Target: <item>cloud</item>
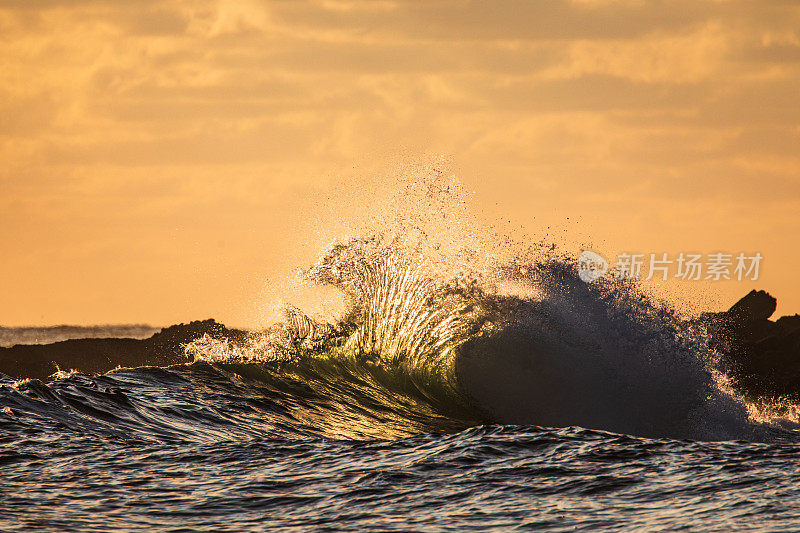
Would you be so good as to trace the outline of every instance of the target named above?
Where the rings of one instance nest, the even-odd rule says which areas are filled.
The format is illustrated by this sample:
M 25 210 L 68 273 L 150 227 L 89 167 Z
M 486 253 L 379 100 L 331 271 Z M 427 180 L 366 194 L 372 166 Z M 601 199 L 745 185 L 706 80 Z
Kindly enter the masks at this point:
M 765 225 L 796 233 L 800 227 L 787 227 L 785 208 L 797 198 L 800 109 L 796 102 L 800 68 L 800 7 L 796 2 L 592 0 L 481 2 L 467 0 L 375 1 L 77 0 L 5 1 L 0 8 L 0 199 L 5 235 L 25 235 L 28 242 L 52 242 L 51 227 L 61 227 L 65 247 L 84 237 L 112 244 L 119 227 L 150 217 L 161 222 L 144 224 L 139 239 L 166 247 L 163 230 L 173 219 L 187 226 L 204 218 L 192 206 L 210 206 L 231 232 L 249 232 L 263 222 L 279 241 L 293 222 L 277 222 L 282 209 L 355 166 L 373 168 L 402 154 L 448 153 L 473 177 L 473 186 L 527 218 L 530 202 L 544 208 L 603 213 L 603 205 L 625 205 L 636 220 L 679 204 L 688 212 L 700 212 L 716 201 L 740 207 L 752 204 Z M 730 207 L 714 225 L 742 226 Z M 624 226 L 624 215 L 605 211 L 608 226 Z M 19 308 L 17 300 L 0 302 L 0 308 Z

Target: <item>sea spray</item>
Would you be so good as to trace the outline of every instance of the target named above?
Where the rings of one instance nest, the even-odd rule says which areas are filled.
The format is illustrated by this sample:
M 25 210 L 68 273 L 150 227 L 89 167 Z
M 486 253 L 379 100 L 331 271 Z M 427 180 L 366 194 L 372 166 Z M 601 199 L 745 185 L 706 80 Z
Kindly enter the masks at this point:
M 417 176 L 406 185 L 391 218 L 380 217 L 385 230 L 334 242 L 302 276 L 311 283 L 332 287 L 343 294 L 346 308 L 342 316 L 325 321 L 313 320 L 296 307 L 286 306 L 282 321 L 251 337 L 249 344 L 233 346 L 204 338 L 186 348 L 197 360 L 281 362 L 342 373 L 337 380 L 360 379 L 428 403 L 438 412 L 458 411 L 467 418 L 510 424 L 589 427 L 647 436 L 717 440 L 758 439 L 763 426 L 751 420 L 752 409 L 720 382 L 717 355 L 698 328 L 688 326 L 669 306 L 649 296 L 636 282 L 614 280 L 611 274 L 590 284 L 579 278 L 576 260 L 544 241 L 516 242 L 488 231 L 481 233 L 464 208 L 463 190 L 452 177 L 437 171 Z

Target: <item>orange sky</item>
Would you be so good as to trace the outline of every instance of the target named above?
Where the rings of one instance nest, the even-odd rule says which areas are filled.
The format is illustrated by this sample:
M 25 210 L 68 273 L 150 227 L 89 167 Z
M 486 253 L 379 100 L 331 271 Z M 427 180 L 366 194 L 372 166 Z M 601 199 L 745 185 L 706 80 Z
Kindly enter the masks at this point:
M 725 308 L 752 287 L 765 288 L 779 298 L 779 313 L 800 313 L 797 270 L 800 265 L 800 5 L 796 2 L 593 0 L 480 2 L 462 1 L 229 1 L 7 0 L 0 5 L 0 325 L 145 322 L 160 325 L 212 316 L 231 325 L 257 325 L 264 284 L 310 262 L 332 233 L 323 219 L 369 203 L 342 192 L 397 164 L 445 153 L 473 198 L 476 211 L 487 220 L 500 217 L 535 234 L 549 224 L 611 252 L 761 252 L 765 257 L 759 282 L 674 282 L 712 307 Z

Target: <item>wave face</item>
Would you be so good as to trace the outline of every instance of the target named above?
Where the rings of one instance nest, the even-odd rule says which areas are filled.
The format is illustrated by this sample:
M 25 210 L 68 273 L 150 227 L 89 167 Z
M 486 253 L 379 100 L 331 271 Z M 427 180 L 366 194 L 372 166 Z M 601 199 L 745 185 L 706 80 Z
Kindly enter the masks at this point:
M 486 335 L 472 337 L 464 343 L 456 364 L 466 393 L 498 422 L 555 426 L 580 426 L 642 436 L 708 440 L 760 439 L 764 428 L 750 420 L 747 406 L 723 387 L 715 353 L 709 349 L 701 333 L 685 328 L 670 309 L 658 306 L 630 284 L 610 283 L 590 286 L 579 279 L 574 266 L 554 260 L 529 268 L 525 281 L 537 284 L 539 298 L 516 301 L 517 307 L 504 326 Z

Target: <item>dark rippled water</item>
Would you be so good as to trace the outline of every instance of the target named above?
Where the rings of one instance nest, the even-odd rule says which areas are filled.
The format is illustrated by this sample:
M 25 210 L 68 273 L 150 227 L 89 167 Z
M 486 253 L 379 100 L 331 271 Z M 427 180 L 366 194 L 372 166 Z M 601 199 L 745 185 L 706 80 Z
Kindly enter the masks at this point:
M 303 389 L 307 383 L 260 365 L 248 365 L 257 378 L 241 377 L 248 367 L 198 363 L 186 368 L 121 370 L 98 378 L 76 375 L 50 383 L 3 381 L 0 392 L 1 487 L 0 521 L 8 530 L 123 531 L 352 531 L 665 530 L 796 530 L 800 525 L 798 452 L 792 433 L 776 431 L 770 443 L 648 439 L 574 427 L 560 428 L 484 424 L 465 427 L 470 422 L 450 420 L 432 432 L 422 427 L 438 425 L 443 419 L 423 416 L 425 405 L 372 405 L 336 404 L 326 395 Z

